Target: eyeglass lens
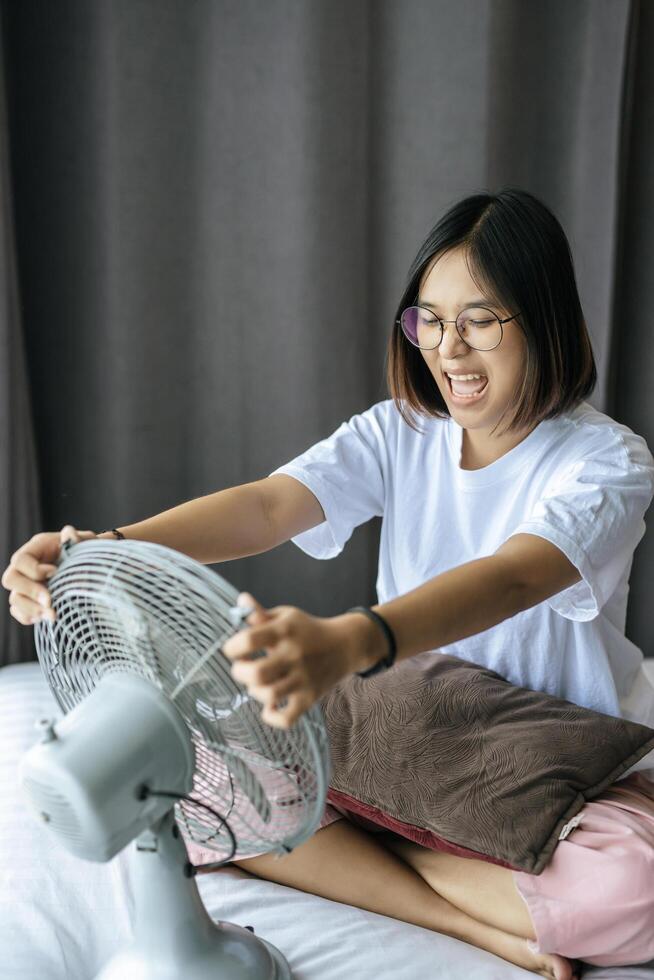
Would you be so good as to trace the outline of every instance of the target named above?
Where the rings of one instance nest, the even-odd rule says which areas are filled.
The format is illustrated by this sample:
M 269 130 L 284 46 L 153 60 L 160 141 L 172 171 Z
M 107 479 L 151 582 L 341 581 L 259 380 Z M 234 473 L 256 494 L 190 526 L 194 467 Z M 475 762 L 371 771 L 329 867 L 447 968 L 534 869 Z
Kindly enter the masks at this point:
M 476 350 L 488 350 L 497 346 L 501 338 L 501 323 L 491 311 L 484 308 L 470 308 L 461 312 L 457 318 L 456 329 L 463 340 Z M 403 331 L 411 343 L 422 349 L 432 349 L 440 344 L 443 328 L 437 316 L 423 307 L 412 306 L 404 310 L 401 316 L 401 324 Z

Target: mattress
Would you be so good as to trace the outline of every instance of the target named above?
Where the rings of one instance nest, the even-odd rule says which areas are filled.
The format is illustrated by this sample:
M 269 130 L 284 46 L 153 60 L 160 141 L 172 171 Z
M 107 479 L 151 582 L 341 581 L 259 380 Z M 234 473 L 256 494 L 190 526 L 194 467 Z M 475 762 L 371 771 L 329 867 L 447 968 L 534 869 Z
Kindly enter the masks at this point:
M 0 667 L 0 975 L 5 980 L 90 980 L 121 944 L 130 940 L 134 909 L 129 847 L 105 864 L 82 861 L 58 846 L 33 816 L 22 798 L 17 775 L 18 761 L 38 736 L 35 726 L 37 718 L 60 716 L 37 662 Z M 202 901 L 212 918 L 253 927 L 256 934 L 270 941 L 286 956 L 295 980 L 383 980 L 388 977 L 410 980 L 527 980 L 535 975 L 468 944 L 413 925 L 256 878 L 244 870 L 231 866 L 197 879 Z M 654 969 L 644 968 L 588 969 L 583 977 L 607 980 L 654 980 Z

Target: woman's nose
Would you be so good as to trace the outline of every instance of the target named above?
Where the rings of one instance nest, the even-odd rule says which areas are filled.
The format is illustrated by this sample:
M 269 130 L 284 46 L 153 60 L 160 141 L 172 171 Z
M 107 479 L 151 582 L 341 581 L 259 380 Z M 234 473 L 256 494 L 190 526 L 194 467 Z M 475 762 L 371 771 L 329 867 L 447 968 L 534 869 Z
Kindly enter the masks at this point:
M 450 351 L 455 351 L 466 348 L 467 346 L 460 336 L 454 323 L 447 323 L 443 325 L 443 333 L 441 342 L 438 348 L 443 359 L 449 361 L 451 356 Z

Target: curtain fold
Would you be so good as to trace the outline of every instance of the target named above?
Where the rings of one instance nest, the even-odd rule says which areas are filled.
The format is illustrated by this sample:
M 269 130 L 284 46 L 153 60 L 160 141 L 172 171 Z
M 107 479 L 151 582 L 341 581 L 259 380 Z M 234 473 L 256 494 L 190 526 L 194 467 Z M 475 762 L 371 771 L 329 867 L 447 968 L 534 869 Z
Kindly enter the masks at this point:
M 527 188 L 547 203 L 562 223 L 571 245 L 582 303 L 593 342 L 599 380 L 589 402 L 604 412 L 608 406 L 609 350 L 619 214 L 619 193 L 624 80 L 628 70 L 627 59 L 632 3 L 601 0 L 591 3 L 569 3 L 564 0 L 529 5 L 529 17 L 521 0 L 499 0 L 492 7 L 488 120 L 490 129 L 488 175 L 492 187 L 505 182 Z
M 388 395 L 384 375 L 385 348 L 398 296 L 417 247 L 446 208 L 466 194 L 514 183 L 538 195 L 558 215 L 571 241 L 580 292 L 597 360 L 600 381 L 590 401 L 653 442 L 647 315 L 642 313 L 653 246 L 647 207 L 654 194 L 649 160 L 654 83 L 647 51 L 654 35 L 652 7 L 634 0 L 438 0 L 306 0 L 195 0 L 57 0 L 30 0 L 3 6 L 11 168 L 3 184 L 3 335 L 14 360 L 5 393 L 7 453 L 2 457 L 7 555 L 37 530 L 70 524 L 97 530 L 143 519 L 193 497 L 257 479 L 332 432 L 342 421 Z M 358 528 L 341 556 L 317 563 L 289 542 L 269 553 L 213 567 L 266 605 L 293 603 L 319 615 L 334 615 L 354 604 L 374 604 L 379 521 Z M 626 634 L 647 653 L 654 653 L 654 630 L 647 618 L 647 586 L 654 570 L 654 544 L 648 534 L 636 553 Z M 30 656 L 29 629 L 6 623 L 15 656 Z M 22 300 L 20 318 L 9 266 L 15 233 Z M 12 441 L 31 448 L 18 462 Z M 15 223 L 5 201 L 13 194 Z
M 0 498 L 2 505 L 0 528 L 0 548 L 2 570 L 8 565 L 12 554 L 42 526 L 38 472 L 32 413 L 32 398 L 26 362 L 17 276 L 10 172 L 7 136 L 8 128 L 5 96 L 3 46 L 0 36 L 0 133 L 4 136 L 0 141 Z M 9 614 L 9 593 L 4 590 L 0 607 L 0 664 L 25 661 L 34 658 L 32 630 L 22 626 Z
M 652 163 L 654 145 L 654 67 L 651 56 L 654 39 L 654 5 L 639 1 L 633 5 L 629 71 L 625 92 L 625 124 L 623 136 L 623 150 L 620 245 L 615 269 L 611 270 L 616 279 L 614 294 L 610 359 L 613 371 L 609 405 L 610 414 L 645 438 L 654 453 L 654 347 L 651 342 L 653 328 L 652 319 L 647 313 L 651 291 L 651 270 L 654 265 L 654 170 Z M 649 656 L 654 656 L 654 627 L 650 613 L 652 601 L 649 589 L 654 585 L 654 511 L 651 507 L 646 517 L 647 532 L 635 552 L 630 582 L 630 593 L 625 633 Z

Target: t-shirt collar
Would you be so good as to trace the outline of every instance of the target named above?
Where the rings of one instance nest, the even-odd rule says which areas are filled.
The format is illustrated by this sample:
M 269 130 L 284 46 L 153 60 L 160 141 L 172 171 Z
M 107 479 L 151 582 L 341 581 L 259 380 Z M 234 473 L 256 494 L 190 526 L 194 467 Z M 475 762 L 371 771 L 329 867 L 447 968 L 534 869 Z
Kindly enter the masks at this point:
M 515 474 L 549 438 L 551 433 L 551 420 L 543 420 L 517 445 L 493 462 L 483 468 L 472 470 L 461 469 L 460 464 L 463 434 L 463 427 L 450 416 L 449 440 L 456 483 L 463 488 L 477 488 L 492 485 Z

